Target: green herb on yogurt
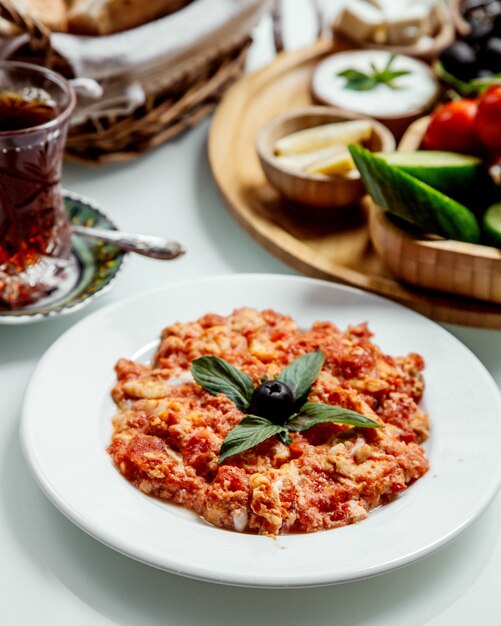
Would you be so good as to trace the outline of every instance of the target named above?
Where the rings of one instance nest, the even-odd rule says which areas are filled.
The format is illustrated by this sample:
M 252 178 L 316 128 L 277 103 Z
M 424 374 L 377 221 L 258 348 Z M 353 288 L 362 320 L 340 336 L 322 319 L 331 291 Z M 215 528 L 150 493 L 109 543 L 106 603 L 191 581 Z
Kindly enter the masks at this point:
M 347 79 L 344 88 L 356 91 L 368 91 L 374 89 L 378 84 L 383 84 L 393 89 L 398 88 L 393 82 L 398 78 L 410 74 L 409 70 L 395 70 L 391 69 L 392 64 L 396 56 L 392 54 L 383 70 L 378 70 L 374 63 L 370 63 L 371 69 L 370 73 L 366 73 L 356 69 L 350 68 L 338 73 L 338 76 Z
M 380 428 L 382 425 L 359 413 L 340 407 L 314 402 L 307 402 L 308 395 L 323 366 L 325 358 L 320 350 L 300 356 L 281 371 L 275 380 L 264 380 L 255 389 L 251 378 L 226 361 L 216 356 L 206 356 L 193 360 L 191 368 L 192 376 L 200 386 L 213 395 L 223 392 L 245 415 L 242 420 L 230 430 L 222 444 L 220 452 L 219 463 L 231 456 L 249 449 L 275 435 L 287 446 L 292 440 L 289 433 L 301 432 L 321 423 L 341 423 L 356 427 Z

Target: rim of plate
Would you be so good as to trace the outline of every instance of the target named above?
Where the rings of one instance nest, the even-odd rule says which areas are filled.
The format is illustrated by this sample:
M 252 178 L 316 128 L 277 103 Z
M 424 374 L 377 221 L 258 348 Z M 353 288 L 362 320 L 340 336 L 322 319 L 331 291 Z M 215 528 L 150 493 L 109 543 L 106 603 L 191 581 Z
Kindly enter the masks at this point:
M 426 317 L 390 300 L 352 287 L 300 276 L 265 274 L 231 274 L 184 281 L 133 296 L 102 308 L 80 321 L 62 335 L 45 353 L 31 377 L 23 405 L 20 429 L 22 446 L 27 463 L 43 492 L 64 515 L 80 528 L 104 544 L 129 557 L 157 568 L 195 579 L 232 585 L 268 588 L 291 588 L 324 586 L 364 579 L 405 566 L 429 555 L 458 537 L 488 506 L 498 491 L 501 481 L 501 458 L 489 458 L 492 467 L 481 494 L 475 490 L 477 501 L 463 512 L 458 522 L 446 531 L 426 530 L 435 536 L 423 545 L 416 545 L 399 556 L 380 560 L 374 564 L 333 575 L 330 571 L 302 572 L 293 568 L 281 571 L 280 576 L 273 572 L 274 564 L 267 561 L 258 572 L 238 571 L 218 562 L 199 561 L 191 555 L 185 558 L 152 552 L 150 545 L 130 545 L 121 518 L 118 537 L 111 525 L 94 510 L 89 513 L 82 502 L 69 502 L 55 478 L 40 461 L 37 448 L 39 444 L 32 430 L 35 423 L 33 409 L 45 367 L 61 347 L 121 310 L 131 309 L 131 305 L 164 297 L 172 291 L 194 288 L 198 291 L 218 283 L 240 285 L 240 289 L 257 281 L 260 285 L 277 283 L 291 290 L 311 287 L 341 297 L 352 297 L 356 300 L 384 308 L 387 314 L 399 313 L 405 324 L 417 322 L 436 335 L 449 350 L 463 355 L 482 381 L 483 397 L 487 394 L 497 414 L 501 416 L 501 398 L 498 387 L 485 367 L 469 349 L 446 330 Z M 275 538 L 225 531 L 201 522 L 195 525 L 195 531 L 188 527 L 188 536 L 210 541 L 214 539 L 213 532 L 228 547 L 239 549 L 245 548 L 244 563 L 253 563 L 264 556 L 286 554 L 285 558 L 298 557 L 304 545 L 321 549 L 333 542 L 340 544 L 341 536 L 351 544 L 354 532 L 370 533 L 379 538 L 391 503 L 369 513 L 368 519 L 356 524 L 332 530 L 308 534 L 282 535 Z M 157 520 L 165 518 L 164 504 L 145 495 L 125 481 L 115 468 L 111 467 L 116 476 L 116 487 L 127 492 L 127 498 L 141 509 L 141 518 L 147 501 L 151 503 L 147 514 Z M 414 505 L 411 499 L 418 494 L 417 486 L 428 477 L 427 485 L 432 487 L 434 477 L 429 472 L 398 499 L 390 525 L 396 523 L 395 512 L 405 518 Z M 162 327 L 149 329 L 149 339 L 124 356 L 133 358 L 156 338 L 164 326 L 179 318 L 174 313 Z M 189 525 L 182 519 L 164 528 L 185 528 Z M 460 367 L 454 359 L 447 363 L 447 370 Z M 110 381 L 114 363 L 108 363 Z M 484 438 L 488 445 L 493 438 L 492 433 Z M 431 414 L 432 428 L 438 417 Z M 419 489 L 419 498 L 423 501 L 423 488 Z M 234 306 L 254 306 L 243 302 Z M 280 309 L 275 302 L 268 307 Z M 377 332 L 373 341 L 379 344 Z M 99 429 L 96 415 L 96 434 Z M 295 312 L 281 311 L 295 316 Z M 107 457 L 105 447 L 101 453 Z M 500 435 L 501 427 L 496 423 Z M 102 408 L 102 396 L 99 403 Z

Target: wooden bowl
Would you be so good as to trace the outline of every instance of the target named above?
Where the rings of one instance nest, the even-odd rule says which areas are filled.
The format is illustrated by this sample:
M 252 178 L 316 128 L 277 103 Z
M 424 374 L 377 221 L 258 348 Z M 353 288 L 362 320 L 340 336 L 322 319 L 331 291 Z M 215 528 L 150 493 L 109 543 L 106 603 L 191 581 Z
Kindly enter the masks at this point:
M 424 238 L 405 231 L 395 225 L 389 218 L 384 210 L 367 197 L 370 217 L 370 233 L 374 247 L 383 261 L 396 277 L 406 283 L 424 288 L 498 304 L 501 304 L 501 250 L 493 247 L 442 239 L 437 237 Z
M 455 38 L 455 26 L 450 12 L 444 4 L 440 2 L 440 6 L 439 24 L 437 30 L 432 37 L 432 42 L 430 46 L 423 48 L 417 44 L 400 46 L 394 45 L 377 44 L 373 42 L 358 40 L 353 40 L 349 38 L 337 28 L 336 19 L 332 25 L 332 29 L 336 42 L 355 48 L 384 50 L 396 54 L 401 54 L 411 56 L 429 62 L 435 59 L 443 49 L 452 44 Z
M 314 106 L 287 112 L 274 117 L 263 127 L 258 135 L 256 146 L 261 165 L 268 180 L 281 194 L 299 205 L 305 205 L 311 214 L 322 215 L 329 215 L 333 209 L 339 210 L 355 204 L 363 197 L 365 190 L 358 171 L 354 170 L 342 175 L 305 174 L 285 167 L 274 154 L 276 142 L 283 137 L 300 130 L 334 122 L 341 122 L 360 119 L 370 119 L 373 126 L 373 134 L 365 146 L 372 151 L 392 151 L 395 147 L 395 141 L 389 130 L 379 123 L 364 116 L 340 111 L 332 107 Z
M 403 135 L 398 145 L 398 151 L 408 152 L 412 151 L 416 151 L 420 149 L 425 133 L 430 122 L 431 116 L 424 116 L 414 121 L 407 129 Z

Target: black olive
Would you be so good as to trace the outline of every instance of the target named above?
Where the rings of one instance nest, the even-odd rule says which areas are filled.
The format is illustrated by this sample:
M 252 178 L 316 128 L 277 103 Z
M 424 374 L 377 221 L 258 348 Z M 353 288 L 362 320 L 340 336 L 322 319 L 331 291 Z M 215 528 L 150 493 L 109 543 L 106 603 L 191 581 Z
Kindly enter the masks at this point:
M 249 408 L 249 413 L 255 415 L 263 417 L 275 423 L 281 423 L 292 414 L 294 406 L 294 396 L 292 391 L 288 385 L 278 381 L 271 380 L 263 383 L 256 388 L 252 395 Z
M 494 17 L 493 24 L 493 30 L 494 36 L 498 37 L 501 36 L 501 12 Z M 501 7 L 501 2 L 500 5 Z
M 460 7 L 461 12 L 464 14 L 473 9 L 488 5 L 495 0 L 462 0 Z
M 497 15 L 501 14 L 501 1 L 499 0 L 494 0 L 488 4 L 487 10 L 488 14 L 494 19 Z
M 491 37 L 485 44 L 479 53 L 479 64 L 485 69 L 495 74 L 500 73 L 501 71 L 501 37 Z
M 468 3 L 463 3 L 463 8 L 462 13 L 465 20 L 469 22 L 477 20 L 478 21 L 491 20 L 493 16 L 500 12 L 501 8 L 499 0 L 484 0 L 480 1 L 476 0 Z
M 473 48 L 465 42 L 458 41 L 444 49 L 440 55 L 439 59 L 444 69 L 455 77 L 462 80 L 469 80 L 475 77 L 478 69 L 476 54 Z
M 484 68 L 482 69 L 480 69 L 477 74 L 477 78 L 489 78 L 493 76 L 494 75 L 492 71 Z
M 470 22 L 470 29 L 468 33 L 464 36 L 464 40 L 471 45 L 480 45 L 490 37 L 494 34 L 494 24 L 492 19 L 488 20 L 484 20 L 480 21 L 476 20 Z

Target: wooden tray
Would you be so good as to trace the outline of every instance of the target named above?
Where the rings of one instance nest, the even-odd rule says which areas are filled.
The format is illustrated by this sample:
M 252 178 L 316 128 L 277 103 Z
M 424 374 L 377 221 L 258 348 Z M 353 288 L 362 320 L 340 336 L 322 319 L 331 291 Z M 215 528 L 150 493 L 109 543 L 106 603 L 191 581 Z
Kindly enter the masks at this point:
M 275 61 L 263 69 L 240 80 L 225 95 L 214 116 L 209 137 L 209 158 L 216 183 L 229 209 L 240 225 L 260 243 L 279 258 L 302 273 L 312 276 L 347 283 L 389 297 L 439 321 L 489 328 L 501 328 L 501 306 L 408 287 L 397 281 L 384 266 L 371 244 L 367 224 L 367 204 L 355 208 L 352 219 L 343 221 L 314 220 L 291 210 L 291 205 L 278 194 L 265 178 L 257 157 L 255 141 L 258 132 L 275 114 L 313 104 L 309 88 L 312 72 L 317 63 L 334 50 L 331 40 L 322 40 L 309 47 L 298 51 L 280 54 Z

